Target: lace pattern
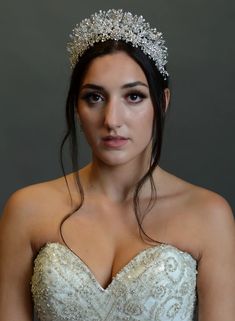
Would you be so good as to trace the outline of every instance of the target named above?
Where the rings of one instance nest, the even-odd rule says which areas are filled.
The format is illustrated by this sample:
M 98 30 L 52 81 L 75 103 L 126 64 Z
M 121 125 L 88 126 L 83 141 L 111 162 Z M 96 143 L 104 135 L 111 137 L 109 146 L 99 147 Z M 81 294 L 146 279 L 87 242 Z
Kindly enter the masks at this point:
M 84 262 L 64 245 L 57 243 L 47 243 L 40 251 L 34 262 L 34 272 L 32 277 L 31 288 L 36 312 L 40 321 L 117 321 L 189 321 L 193 320 L 193 314 L 196 297 L 196 262 L 190 254 L 182 251 L 170 245 L 163 245 L 148 248 L 138 254 L 113 278 L 106 290 L 100 285 Z

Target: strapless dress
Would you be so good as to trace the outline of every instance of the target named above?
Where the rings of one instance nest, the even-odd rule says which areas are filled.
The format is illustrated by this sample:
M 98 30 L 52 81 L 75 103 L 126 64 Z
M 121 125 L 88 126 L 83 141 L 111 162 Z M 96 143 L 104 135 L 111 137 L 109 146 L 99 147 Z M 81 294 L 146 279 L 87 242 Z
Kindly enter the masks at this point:
M 101 286 L 87 265 L 65 245 L 58 243 L 47 243 L 39 252 L 34 262 L 34 269 L 31 282 L 31 288 L 35 311 L 39 321 L 149 321 L 192 321 L 196 302 L 196 286 L 197 262 L 189 253 L 184 252 L 173 246 L 166 244 L 150 247 L 140 252 L 112 278 L 111 282 L 105 289 Z

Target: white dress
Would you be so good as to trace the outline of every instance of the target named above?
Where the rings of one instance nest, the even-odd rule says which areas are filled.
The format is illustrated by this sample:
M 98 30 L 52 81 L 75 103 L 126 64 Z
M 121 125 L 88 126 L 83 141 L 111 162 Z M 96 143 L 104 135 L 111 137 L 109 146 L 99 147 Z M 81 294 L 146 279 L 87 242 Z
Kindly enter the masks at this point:
M 40 321 L 136 321 L 192 321 L 196 298 L 196 281 L 197 267 L 195 259 L 188 253 L 180 250 L 173 246 L 165 244 L 148 248 L 138 253 L 114 278 L 105 290 L 98 282 L 86 264 L 65 245 L 58 243 L 47 243 L 39 252 L 34 262 L 34 270 L 31 283 L 31 287 L 36 313 Z

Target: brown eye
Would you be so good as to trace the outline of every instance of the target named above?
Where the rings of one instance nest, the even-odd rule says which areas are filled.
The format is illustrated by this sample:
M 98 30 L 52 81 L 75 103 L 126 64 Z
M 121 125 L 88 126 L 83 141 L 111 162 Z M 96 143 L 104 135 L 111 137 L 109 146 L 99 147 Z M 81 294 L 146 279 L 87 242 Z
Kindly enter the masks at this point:
M 93 105 L 101 102 L 105 100 L 104 99 L 103 96 L 98 93 L 87 93 L 85 94 L 81 97 L 81 98 L 87 102 L 88 104 Z
M 132 103 L 136 103 L 140 102 L 145 98 L 147 97 L 143 94 L 139 92 L 132 92 L 134 93 L 130 93 L 127 95 L 128 101 L 130 101 Z

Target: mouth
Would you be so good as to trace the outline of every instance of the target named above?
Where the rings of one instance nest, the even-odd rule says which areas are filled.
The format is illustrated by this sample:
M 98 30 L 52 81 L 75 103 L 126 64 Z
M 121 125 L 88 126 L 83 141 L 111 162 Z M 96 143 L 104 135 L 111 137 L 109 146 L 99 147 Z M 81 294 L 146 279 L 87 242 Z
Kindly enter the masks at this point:
M 102 138 L 102 140 L 103 144 L 107 147 L 113 148 L 118 147 L 124 146 L 128 141 L 128 138 L 122 136 L 116 135 L 109 135 Z

